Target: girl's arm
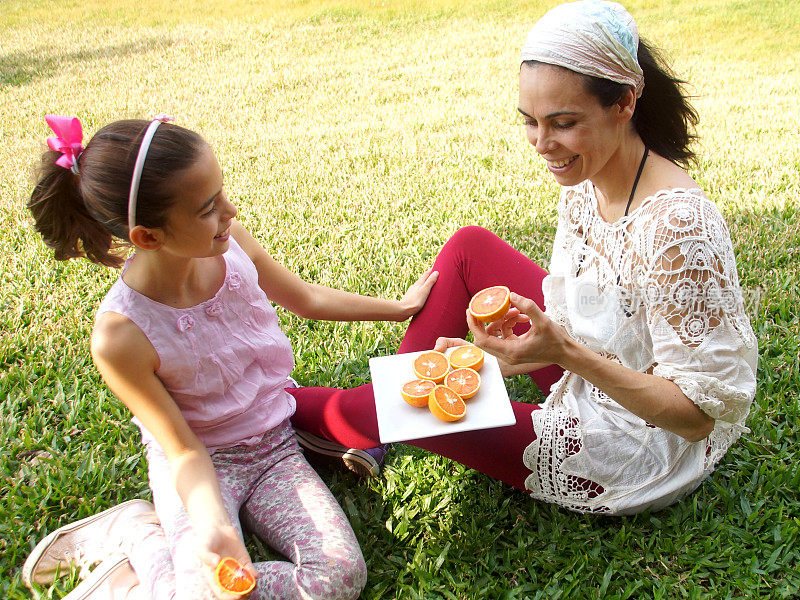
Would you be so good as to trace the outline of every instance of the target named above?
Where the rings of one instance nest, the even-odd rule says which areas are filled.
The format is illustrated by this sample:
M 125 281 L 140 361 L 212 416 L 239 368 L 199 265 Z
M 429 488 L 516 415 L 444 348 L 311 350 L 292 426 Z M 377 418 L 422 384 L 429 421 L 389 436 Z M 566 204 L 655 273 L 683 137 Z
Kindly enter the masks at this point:
M 438 277 L 438 273 L 428 270 L 412 285 L 400 300 L 388 300 L 361 295 L 306 282 L 274 260 L 240 223 L 234 221 L 231 230 L 233 236 L 254 263 L 258 272 L 260 286 L 271 300 L 301 317 L 315 319 L 341 321 L 375 321 L 382 320 L 403 321 L 411 317 L 422 308 L 433 285 Z
M 159 366 L 159 360 L 154 348 L 142 331 L 125 316 L 110 312 L 99 316 L 92 333 L 91 350 L 94 362 L 108 386 L 152 435 L 164 451 L 169 462 L 176 490 L 183 502 L 201 542 L 199 557 L 210 569 L 214 569 L 221 556 L 233 556 L 245 565 L 252 564 L 237 530 L 232 524 L 223 503 L 215 471 L 206 448 L 190 429 L 179 409 L 155 373 Z
M 482 324 L 467 313 L 467 320 L 477 345 L 511 365 L 537 361 L 559 364 L 566 370 L 577 374 L 593 384 L 618 403 L 647 422 L 672 432 L 692 442 L 702 440 L 710 434 L 714 426 L 714 420 L 689 399 L 674 382 L 658 376 L 639 372 L 616 363 L 593 352 L 570 337 L 565 330 L 547 317 L 532 300 L 511 294 L 511 304 L 530 319 L 532 328 L 521 336 L 504 333 L 502 339 L 489 334 Z

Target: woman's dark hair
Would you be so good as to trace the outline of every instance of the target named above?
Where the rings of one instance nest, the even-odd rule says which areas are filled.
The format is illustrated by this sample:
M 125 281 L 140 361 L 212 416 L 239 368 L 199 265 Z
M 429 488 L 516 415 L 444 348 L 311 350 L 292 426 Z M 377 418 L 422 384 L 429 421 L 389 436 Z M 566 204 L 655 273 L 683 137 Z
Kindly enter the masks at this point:
M 150 122 L 143 120 L 122 120 L 110 124 L 97 132 L 77 159 L 79 174 L 55 164 L 61 153 L 51 150 L 43 152 L 35 186 L 27 205 L 35 220 L 36 228 L 59 261 L 84 256 L 95 263 L 118 267 L 123 259 L 116 250 L 128 240 L 128 198 L 134 165 L 143 136 Z M 206 143 L 197 133 L 178 126 L 163 122 L 158 128 L 149 147 L 139 187 L 135 222 L 146 227 L 159 228 L 165 226 L 167 213 L 173 204 L 176 189 L 171 184 L 177 174 L 196 163 Z
M 696 138 L 694 130 L 699 118 L 683 91 L 684 81 L 677 78 L 666 64 L 659 52 L 640 39 L 637 52 L 639 65 L 642 69 L 645 85 L 642 96 L 638 99 L 632 121 L 637 132 L 647 147 L 658 154 L 676 163 L 687 166 L 695 161 L 695 152 L 689 147 Z M 631 86 L 588 75 L 582 75 L 588 92 L 595 96 L 604 107 L 610 107 L 619 101 Z M 540 61 L 523 61 L 527 65 L 535 65 Z
M 676 78 L 658 51 L 651 47 L 641 39 L 638 46 L 638 61 L 642 69 L 645 85 L 642 96 L 638 99 L 633 117 L 634 127 L 646 146 L 660 155 L 674 162 L 687 166 L 695 161 L 695 153 L 689 148 L 696 137 L 694 129 L 698 121 L 697 113 L 682 90 L 685 81 Z M 605 79 L 584 75 L 588 91 L 599 99 L 601 104 L 606 107 L 614 105 L 631 87 Z

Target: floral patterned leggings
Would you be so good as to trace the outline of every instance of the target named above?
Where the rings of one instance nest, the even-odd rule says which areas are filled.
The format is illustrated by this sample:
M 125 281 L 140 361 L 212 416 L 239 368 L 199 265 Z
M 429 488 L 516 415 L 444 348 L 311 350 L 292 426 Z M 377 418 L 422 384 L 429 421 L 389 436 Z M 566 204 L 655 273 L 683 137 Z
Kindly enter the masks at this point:
M 224 502 L 232 521 L 241 531 L 240 518 L 247 529 L 289 560 L 253 563 L 258 573 L 257 586 L 250 596 L 252 600 L 281 599 L 353 599 L 358 597 L 366 582 L 366 566 L 356 538 L 344 513 L 324 483 L 305 460 L 293 436 L 294 431 L 288 421 L 272 430 L 256 445 L 234 447 L 211 454 Z M 138 596 L 147 596 L 152 600 L 180 599 L 203 600 L 214 598 L 196 554 L 196 546 L 189 517 L 175 489 L 166 457 L 159 447 L 149 444 L 148 451 L 150 484 L 157 513 L 162 523 L 163 533 L 152 532 L 147 543 L 132 543 L 127 553 L 140 581 Z

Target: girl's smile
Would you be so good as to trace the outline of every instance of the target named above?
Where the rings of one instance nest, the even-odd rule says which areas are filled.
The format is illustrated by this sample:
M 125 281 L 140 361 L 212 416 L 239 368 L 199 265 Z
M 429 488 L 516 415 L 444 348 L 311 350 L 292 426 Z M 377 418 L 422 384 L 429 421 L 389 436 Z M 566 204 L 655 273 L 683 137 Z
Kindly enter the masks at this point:
M 199 258 L 221 254 L 228 249 L 231 224 L 238 211 L 228 199 L 223 186 L 223 175 L 218 161 L 210 148 L 206 148 L 201 154 L 196 164 L 176 176 L 174 186 L 176 193 L 175 203 L 169 215 L 165 233 L 165 247 L 176 254 Z

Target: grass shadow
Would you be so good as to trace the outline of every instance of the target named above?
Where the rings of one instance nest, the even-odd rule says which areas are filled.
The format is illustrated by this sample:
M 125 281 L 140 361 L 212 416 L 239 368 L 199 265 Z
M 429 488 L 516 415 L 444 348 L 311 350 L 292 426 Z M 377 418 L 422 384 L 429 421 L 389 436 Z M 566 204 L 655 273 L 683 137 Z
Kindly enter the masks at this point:
M 82 62 L 102 60 L 136 54 L 144 54 L 160 46 L 168 46 L 176 42 L 173 38 L 165 36 L 156 36 L 150 38 L 127 43 L 65 53 L 61 52 L 59 46 L 53 45 L 41 46 L 22 51 L 18 51 L 0 55 L 0 88 L 18 87 L 55 76 L 60 72 Z

